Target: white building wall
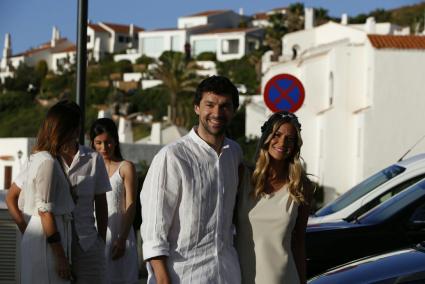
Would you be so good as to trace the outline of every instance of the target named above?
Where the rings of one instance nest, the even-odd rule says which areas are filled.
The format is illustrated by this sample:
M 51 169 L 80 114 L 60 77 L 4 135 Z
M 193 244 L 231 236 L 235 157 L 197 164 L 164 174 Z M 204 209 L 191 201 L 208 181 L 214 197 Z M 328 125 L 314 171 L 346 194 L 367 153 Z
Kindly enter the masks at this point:
M 139 32 L 139 51 L 140 53 L 150 57 L 157 58 L 165 51 L 171 50 L 180 52 L 184 52 L 184 45 L 187 39 L 187 34 L 185 30 L 169 30 L 167 31 L 159 31 Z M 145 40 L 153 39 L 151 38 L 155 38 L 160 40 L 160 45 L 152 49 L 147 49 Z M 173 44 L 173 38 L 179 37 L 180 44 Z
M 5 166 L 12 166 L 12 181 L 16 178 L 19 173 L 28 159 L 29 155 L 31 154 L 32 148 L 35 142 L 35 138 L 0 138 L 0 157 L 9 156 L 11 157 L 10 160 L 6 160 L 0 159 L 0 189 L 3 189 L 4 184 Z M 18 153 L 21 150 L 22 155 L 19 160 Z
M 288 34 L 284 37 L 282 41 L 283 47 L 283 55 L 287 57 L 292 57 L 292 47 L 298 47 L 298 54 L 302 53 L 306 50 L 311 48 L 336 42 L 345 39 L 349 39 L 351 43 L 363 43 L 367 35 L 362 31 L 335 23 L 331 22 L 310 30 L 304 30 Z
M 364 99 L 367 79 L 364 75 L 367 67 L 366 61 L 368 57 L 365 51 L 365 47 L 360 45 L 351 45 L 343 41 L 336 44 L 332 47 L 317 49 L 304 55 L 302 59 L 286 62 L 272 66 L 263 78 L 263 88 L 268 80 L 277 74 L 286 73 L 292 74 L 302 82 L 305 89 L 305 98 L 303 106 L 296 112 L 302 124 L 302 133 L 304 144 L 301 154 L 306 163 L 308 173 L 315 175 L 320 184 L 324 186 L 326 191 L 325 201 L 331 200 L 348 189 L 364 177 L 363 171 L 359 165 L 362 161 L 363 117 L 362 109 L 367 106 Z
M 425 51 L 384 49 L 373 51 L 373 68 L 374 82 L 372 86 L 373 94 L 373 105 L 365 114 L 365 120 L 364 175 L 369 175 L 378 169 L 388 164 L 396 161 L 425 134 L 425 100 L 424 91 L 425 73 L 422 68 L 425 64 Z M 425 151 L 425 140 L 411 151 L 408 156 Z
M 206 25 L 208 22 L 208 20 L 206 16 L 200 16 L 198 17 L 182 17 L 178 18 L 178 27 L 179 29 L 183 29 L 201 25 Z

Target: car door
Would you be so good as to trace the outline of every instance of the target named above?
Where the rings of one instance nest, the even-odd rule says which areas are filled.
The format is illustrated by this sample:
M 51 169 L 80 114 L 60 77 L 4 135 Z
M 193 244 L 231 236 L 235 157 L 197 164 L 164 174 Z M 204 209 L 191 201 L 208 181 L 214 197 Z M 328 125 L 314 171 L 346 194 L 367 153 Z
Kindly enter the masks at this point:
M 413 243 L 419 243 L 425 241 L 425 202 L 424 202 L 418 206 L 409 217 L 407 220 L 406 225 L 406 234 L 409 241 Z

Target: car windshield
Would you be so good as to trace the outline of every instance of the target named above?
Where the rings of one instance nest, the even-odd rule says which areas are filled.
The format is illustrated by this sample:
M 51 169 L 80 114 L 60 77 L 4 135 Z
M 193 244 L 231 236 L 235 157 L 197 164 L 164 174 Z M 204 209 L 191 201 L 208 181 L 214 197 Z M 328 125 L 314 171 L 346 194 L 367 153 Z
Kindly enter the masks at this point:
M 405 171 L 405 168 L 397 165 L 392 165 L 366 179 L 362 182 L 355 186 L 335 200 L 322 208 L 314 214 L 319 217 L 331 214 L 336 212 L 342 209 L 351 204 L 371 191 L 381 185 L 387 182 L 396 176 Z

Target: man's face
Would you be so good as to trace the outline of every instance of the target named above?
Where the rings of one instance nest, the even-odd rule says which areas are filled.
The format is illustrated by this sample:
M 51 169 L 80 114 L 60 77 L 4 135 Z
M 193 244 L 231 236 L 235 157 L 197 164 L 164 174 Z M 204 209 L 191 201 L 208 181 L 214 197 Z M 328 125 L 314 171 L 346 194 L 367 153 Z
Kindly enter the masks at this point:
M 202 133 L 206 133 L 213 136 L 222 136 L 224 133 L 227 126 L 230 122 L 234 115 L 233 105 L 231 96 L 227 95 L 218 95 L 212 92 L 204 92 L 201 100 L 199 105 L 195 105 L 195 112 L 199 117 L 199 121 L 198 132 Z

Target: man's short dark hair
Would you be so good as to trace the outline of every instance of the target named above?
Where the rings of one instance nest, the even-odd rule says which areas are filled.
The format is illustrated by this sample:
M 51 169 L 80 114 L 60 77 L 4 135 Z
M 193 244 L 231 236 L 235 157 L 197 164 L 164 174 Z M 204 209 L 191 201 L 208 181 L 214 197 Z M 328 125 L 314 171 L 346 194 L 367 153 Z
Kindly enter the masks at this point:
M 239 105 L 239 94 L 237 89 L 233 83 L 227 78 L 223 76 L 212 76 L 203 80 L 197 87 L 194 99 L 194 104 L 199 105 L 202 98 L 204 92 L 212 92 L 218 95 L 229 96 L 232 98 L 233 108 L 235 112 Z

